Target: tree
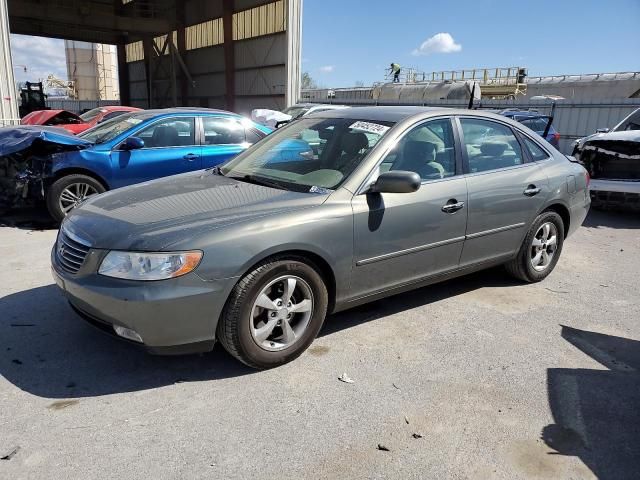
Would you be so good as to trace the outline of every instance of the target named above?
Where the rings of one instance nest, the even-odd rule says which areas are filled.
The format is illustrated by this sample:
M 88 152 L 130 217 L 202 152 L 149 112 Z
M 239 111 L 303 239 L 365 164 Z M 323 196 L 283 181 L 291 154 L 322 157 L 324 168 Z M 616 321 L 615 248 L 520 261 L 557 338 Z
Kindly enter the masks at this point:
M 302 73 L 301 84 L 301 88 L 304 89 L 313 89 L 317 88 L 317 85 L 315 81 L 310 75 L 307 71 Z
M 359 80 L 355 82 L 355 87 L 363 87 L 365 86 L 363 81 Z

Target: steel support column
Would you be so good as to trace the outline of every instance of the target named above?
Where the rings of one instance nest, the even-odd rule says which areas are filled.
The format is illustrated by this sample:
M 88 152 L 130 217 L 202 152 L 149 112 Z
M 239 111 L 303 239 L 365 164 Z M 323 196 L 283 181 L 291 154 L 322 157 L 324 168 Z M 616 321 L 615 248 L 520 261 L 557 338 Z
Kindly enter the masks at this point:
M 226 108 L 230 111 L 234 111 L 235 105 L 235 60 L 233 34 L 233 0 L 223 0 L 223 20 L 224 42 L 225 74 L 225 82 Z
M 302 50 L 301 46 L 302 38 L 302 18 L 303 0 L 285 0 L 285 7 L 287 24 L 286 25 L 287 51 L 287 63 L 286 68 L 287 80 L 285 94 L 285 105 L 288 107 L 294 104 L 299 100 L 301 89 L 301 65 L 302 61 L 301 54 Z
M 126 50 L 125 45 L 119 44 L 117 47 L 118 69 L 119 93 L 121 105 L 130 105 L 131 98 L 130 95 L 129 70 L 128 64 L 126 60 Z
M 10 41 L 9 19 L 6 0 L 0 0 L 0 126 L 13 124 L 19 122 L 16 85 L 14 77 Z

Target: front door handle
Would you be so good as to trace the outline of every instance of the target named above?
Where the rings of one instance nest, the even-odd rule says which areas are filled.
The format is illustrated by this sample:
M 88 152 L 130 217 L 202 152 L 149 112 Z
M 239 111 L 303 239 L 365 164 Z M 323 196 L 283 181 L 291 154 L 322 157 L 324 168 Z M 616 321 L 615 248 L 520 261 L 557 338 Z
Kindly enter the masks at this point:
M 531 197 L 537 195 L 541 190 L 540 188 L 535 186 L 536 185 L 531 184 L 524 190 L 523 195 Z
M 185 155 L 184 154 L 183 158 L 188 161 L 193 161 L 197 159 L 198 157 L 197 155 L 192 153 L 189 153 Z
M 440 209 L 444 212 L 447 213 L 452 214 L 458 211 L 464 207 L 464 202 L 458 202 L 454 199 L 447 201 L 447 203 Z

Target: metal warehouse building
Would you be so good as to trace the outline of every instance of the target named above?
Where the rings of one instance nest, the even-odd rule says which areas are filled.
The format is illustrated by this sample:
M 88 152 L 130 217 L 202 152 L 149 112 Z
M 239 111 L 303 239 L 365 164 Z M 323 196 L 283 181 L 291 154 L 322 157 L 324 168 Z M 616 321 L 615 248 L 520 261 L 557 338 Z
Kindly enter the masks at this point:
M 21 0 L 0 0 L 0 92 L 2 99 L 0 119 L 17 118 L 16 97 L 11 60 L 9 32 L 73 40 L 117 45 L 121 103 L 146 108 L 176 106 L 194 106 L 220 108 L 245 113 L 256 107 L 280 109 L 297 100 L 300 80 L 302 0 Z

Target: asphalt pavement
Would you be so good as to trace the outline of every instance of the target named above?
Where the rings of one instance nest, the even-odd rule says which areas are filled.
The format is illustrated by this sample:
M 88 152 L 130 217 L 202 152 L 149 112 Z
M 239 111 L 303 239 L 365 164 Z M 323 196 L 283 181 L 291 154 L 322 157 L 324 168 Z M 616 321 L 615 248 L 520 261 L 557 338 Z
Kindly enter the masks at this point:
M 293 363 L 261 373 L 244 367 L 217 346 L 211 354 L 183 357 L 154 357 L 96 331 L 73 313 L 52 281 L 48 256 L 57 232 L 43 219 L 6 218 L 0 233 L 0 479 L 110 479 L 114 478 L 193 479 L 308 479 L 365 478 L 476 479 L 636 479 L 640 477 L 640 222 L 638 215 L 592 212 L 582 228 L 568 240 L 557 268 L 544 282 L 527 286 L 514 281 L 498 268 L 400 295 L 331 316 L 309 351 Z M 345 373 L 354 383 L 338 380 Z

